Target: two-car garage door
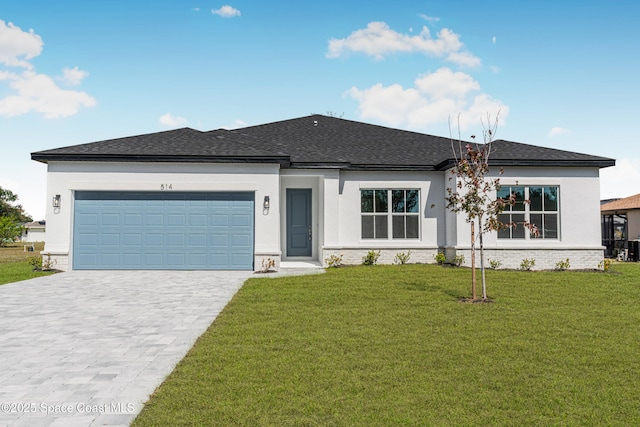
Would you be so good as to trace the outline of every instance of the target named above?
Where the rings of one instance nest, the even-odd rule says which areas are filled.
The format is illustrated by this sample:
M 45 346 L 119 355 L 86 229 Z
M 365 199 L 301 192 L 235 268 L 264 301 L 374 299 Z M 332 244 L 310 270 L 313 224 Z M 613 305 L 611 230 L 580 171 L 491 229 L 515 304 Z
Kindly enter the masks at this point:
M 73 269 L 80 269 L 249 270 L 253 270 L 254 254 L 254 193 L 147 192 L 107 192 L 79 191 L 75 193 L 73 243 Z

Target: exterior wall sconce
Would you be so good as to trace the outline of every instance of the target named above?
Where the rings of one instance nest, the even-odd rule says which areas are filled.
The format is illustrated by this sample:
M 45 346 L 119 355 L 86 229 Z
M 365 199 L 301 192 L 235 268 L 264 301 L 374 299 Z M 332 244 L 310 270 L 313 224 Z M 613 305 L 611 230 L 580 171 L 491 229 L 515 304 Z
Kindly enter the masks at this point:
M 270 208 L 270 197 L 265 195 L 263 203 L 263 207 L 266 211 L 267 210 Z
M 55 208 L 60 208 L 61 202 L 61 195 L 59 194 L 57 194 L 53 197 L 52 202 L 52 206 Z

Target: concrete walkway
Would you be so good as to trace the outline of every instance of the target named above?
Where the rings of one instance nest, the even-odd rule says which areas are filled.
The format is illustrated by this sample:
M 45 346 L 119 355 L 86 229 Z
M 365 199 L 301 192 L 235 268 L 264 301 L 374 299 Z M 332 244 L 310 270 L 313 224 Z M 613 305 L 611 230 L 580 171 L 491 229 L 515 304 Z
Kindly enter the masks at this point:
M 161 383 L 247 279 L 254 276 L 252 272 L 158 271 L 74 271 L 0 286 L 0 426 L 126 426 L 135 418 L 150 395 Z

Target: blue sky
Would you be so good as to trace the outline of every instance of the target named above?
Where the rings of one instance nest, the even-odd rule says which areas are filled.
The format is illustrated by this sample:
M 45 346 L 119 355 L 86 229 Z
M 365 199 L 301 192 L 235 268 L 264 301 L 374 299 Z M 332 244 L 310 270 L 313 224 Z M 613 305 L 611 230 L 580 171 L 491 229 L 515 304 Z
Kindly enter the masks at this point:
M 3 0 L 0 15 L 0 185 L 16 193 L 27 212 L 37 219 L 45 218 L 46 165 L 29 160 L 32 151 L 188 126 L 200 130 L 239 127 L 328 112 L 350 119 L 438 135 L 449 136 L 448 118 L 460 116 L 462 138 L 481 132 L 480 118 L 500 112 L 498 138 L 616 158 L 617 166 L 602 171 L 602 198 L 625 197 L 640 192 L 640 154 L 635 138 L 640 134 L 639 99 L 640 38 L 635 28 L 640 17 L 640 3 L 592 1 L 413 1 L 364 3 L 355 1 L 296 2 L 164 0 L 90 2 L 85 1 Z

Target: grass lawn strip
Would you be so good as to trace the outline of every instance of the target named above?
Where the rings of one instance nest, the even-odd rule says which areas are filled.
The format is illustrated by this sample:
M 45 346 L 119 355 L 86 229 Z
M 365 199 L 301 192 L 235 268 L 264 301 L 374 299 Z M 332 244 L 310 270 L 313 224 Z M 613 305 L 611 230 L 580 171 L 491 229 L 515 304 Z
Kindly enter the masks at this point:
M 456 300 L 469 294 L 469 270 L 427 265 L 357 267 L 332 270 L 323 275 L 249 280 L 152 398 L 133 425 L 377 425 L 640 425 L 640 392 L 636 383 L 640 375 L 640 327 L 640 265 L 615 264 L 618 274 L 567 272 L 488 271 L 489 295 L 496 301 L 492 304 L 462 304 Z
M 5 247 L 0 247 L 0 285 L 8 283 L 16 282 L 46 275 L 54 274 L 50 271 L 33 271 L 33 267 L 28 262 L 29 258 L 34 257 L 41 257 L 40 252 L 43 250 L 44 242 L 38 242 L 34 244 L 34 251 L 28 252 L 24 250 L 25 243 L 19 242 L 10 244 Z

